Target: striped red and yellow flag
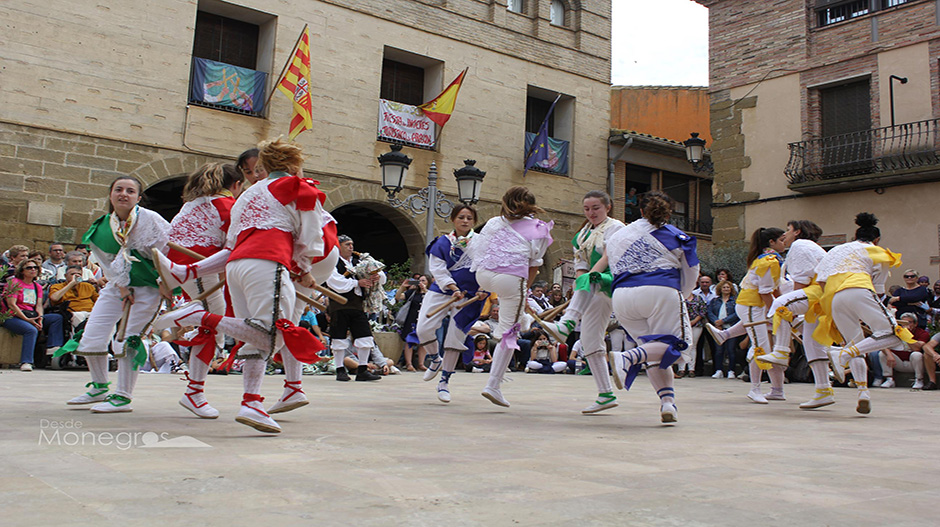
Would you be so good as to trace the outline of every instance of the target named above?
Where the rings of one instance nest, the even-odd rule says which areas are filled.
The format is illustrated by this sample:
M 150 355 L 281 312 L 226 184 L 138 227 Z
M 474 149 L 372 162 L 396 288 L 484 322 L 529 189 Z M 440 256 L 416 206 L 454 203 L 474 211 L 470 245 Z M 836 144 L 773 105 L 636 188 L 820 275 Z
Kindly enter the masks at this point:
M 424 112 L 426 116 L 437 124 L 442 127 L 449 119 L 454 110 L 456 99 L 460 89 L 463 80 L 469 68 L 465 68 L 458 76 L 440 95 L 428 102 L 419 106 Z
M 293 101 L 293 109 L 289 132 L 289 140 L 293 140 L 296 136 L 305 130 L 312 129 L 312 107 L 310 91 L 310 59 L 309 36 L 307 28 L 305 28 L 296 48 L 294 56 L 291 63 L 282 79 L 276 87 Z

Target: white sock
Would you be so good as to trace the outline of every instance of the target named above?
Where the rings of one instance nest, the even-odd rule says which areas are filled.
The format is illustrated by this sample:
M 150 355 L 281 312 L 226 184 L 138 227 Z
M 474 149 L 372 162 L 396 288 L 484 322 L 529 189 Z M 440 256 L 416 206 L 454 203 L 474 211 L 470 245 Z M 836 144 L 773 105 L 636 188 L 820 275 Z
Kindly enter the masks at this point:
M 444 354 L 442 367 L 442 371 L 452 372 L 456 369 L 456 364 L 461 354 L 458 350 L 445 349 Z
M 657 365 L 649 366 L 646 370 L 647 376 L 653 388 L 660 398 L 662 403 L 674 403 L 673 373 L 671 368 L 663 369 Z
M 118 379 L 117 386 L 115 393 L 132 399 L 133 391 L 138 377 L 139 371 L 135 370 L 132 365 L 134 359 L 128 356 L 125 356 L 118 359 Z
M 108 355 L 96 355 L 92 356 L 85 356 L 85 359 L 88 366 L 92 381 L 99 384 L 108 382 L 108 367 L 109 359 Z
M 828 366 L 828 362 L 824 360 L 818 360 L 808 363 L 813 373 L 816 389 L 822 389 L 829 388 L 830 384 L 828 374 L 829 371 Z
M 501 341 L 494 351 L 490 374 L 487 383 L 487 388 L 499 389 L 506 369 L 514 354 L 514 350 L 503 346 Z
M 198 358 L 195 350 L 192 349 L 189 362 L 189 379 L 193 381 L 202 382 L 206 380 L 209 369 L 209 365 Z
M 196 267 L 198 276 L 204 276 L 221 273 L 225 271 L 225 267 L 228 261 L 231 251 L 227 250 L 222 250 L 192 265 Z
M 433 360 L 439 355 L 439 343 L 436 339 L 427 343 L 423 344 L 423 346 L 426 352 L 427 356 Z
M 285 380 L 289 382 L 294 382 L 301 381 L 302 377 L 303 363 L 296 359 L 285 346 L 280 350 L 284 368 Z
M 762 371 L 759 367 L 757 363 L 756 359 L 752 359 L 749 365 L 749 370 L 750 380 L 752 387 L 752 391 L 759 391 L 762 377 Z
M 266 365 L 266 361 L 259 358 L 250 358 L 245 361 L 242 370 L 244 392 L 250 394 L 259 394 L 264 377 Z
M 360 347 L 356 347 L 358 361 L 360 365 L 368 365 L 371 354 L 371 348 Z
M 742 336 L 746 334 L 746 329 L 743 325 L 743 322 L 739 322 L 735 324 L 729 328 L 720 330 L 720 333 L 725 340 L 735 337 Z
M 783 393 L 785 374 L 785 368 L 781 365 L 775 364 L 768 372 L 772 388 L 775 393 Z
M 868 391 L 868 386 L 867 378 L 868 372 L 867 363 L 863 357 L 856 357 L 851 359 L 848 363 L 853 376 L 853 378 L 859 391 Z
M 215 328 L 221 332 L 237 340 L 239 340 L 251 345 L 261 350 L 268 350 L 271 345 L 271 336 L 265 332 L 249 325 L 245 320 L 233 317 L 227 317 L 223 316 L 218 318 Z M 212 321 L 217 316 L 211 315 L 205 318 L 204 323 Z
M 598 393 L 611 393 L 613 390 L 609 376 L 608 365 L 605 355 L 602 353 L 593 353 L 585 358 L 589 366 L 597 387 Z

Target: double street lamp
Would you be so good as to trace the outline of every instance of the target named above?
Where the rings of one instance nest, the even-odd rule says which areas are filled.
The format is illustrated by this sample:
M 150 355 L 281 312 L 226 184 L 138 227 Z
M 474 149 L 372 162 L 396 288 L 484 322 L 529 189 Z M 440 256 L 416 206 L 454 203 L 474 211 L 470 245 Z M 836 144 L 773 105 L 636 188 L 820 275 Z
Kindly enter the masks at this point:
M 432 161 L 428 173 L 428 186 L 419 190 L 416 194 L 400 199 L 395 195 L 403 189 L 403 182 L 408 172 L 412 159 L 402 152 L 402 145 L 392 144 L 389 152 L 381 155 L 378 159 L 382 172 L 382 188 L 386 191 L 389 204 L 396 208 L 401 208 L 409 211 L 414 216 L 427 213 L 425 239 L 425 246 L 434 238 L 434 215 L 443 218 L 448 218 L 455 205 L 437 187 L 438 174 L 436 164 Z M 486 172 L 475 167 L 475 160 L 465 160 L 465 167 L 453 170 L 458 186 L 458 200 L 467 205 L 473 205 L 479 201 L 482 182 Z

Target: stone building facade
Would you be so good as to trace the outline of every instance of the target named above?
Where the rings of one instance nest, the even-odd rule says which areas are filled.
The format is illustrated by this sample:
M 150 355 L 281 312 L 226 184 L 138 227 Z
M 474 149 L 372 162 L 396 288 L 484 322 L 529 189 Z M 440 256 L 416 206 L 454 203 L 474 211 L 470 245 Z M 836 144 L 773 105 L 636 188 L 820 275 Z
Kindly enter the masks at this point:
M 207 161 L 229 161 L 262 139 L 287 135 L 292 103 L 278 92 L 259 116 L 190 103 L 195 40 L 222 38 L 222 48 L 236 48 L 245 43 L 208 33 L 200 20 L 215 19 L 223 36 L 235 25 L 253 30 L 251 58 L 254 70 L 267 72 L 266 90 L 269 94 L 304 25 L 310 33 L 313 128 L 296 138 L 307 154 L 305 173 L 319 181 L 336 216 L 365 230 L 381 221 L 400 238 L 417 265 L 423 257 L 424 220 L 390 206 L 381 187 L 377 156 L 389 150 L 389 143 L 377 139 L 377 118 L 391 63 L 419 73 L 418 95 L 429 101 L 465 68 L 469 68 L 454 113 L 433 149 L 404 148 L 414 160 L 403 193 L 408 195 L 425 186 L 427 171 L 433 160 L 441 173 L 438 187 L 456 202 L 456 182 L 450 174 L 470 157 L 487 174 L 479 207 L 483 219 L 497 213 L 499 199 L 507 187 L 523 183 L 533 189 L 557 226 L 557 239 L 569 238 L 580 223 L 580 196 L 589 189 L 604 187 L 606 179 L 610 64 L 610 1 L 564 0 L 564 14 L 552 13 L 550 0 L 527 0 L 508 9 L 507 0 L 302 0 L 287 3 L 274 0 L 185 0 L 109 2 L 78 0 L 70 2 L 4 4 L 0 14 L 6 22 L 0 91 L 0 205 L 0 247 L 21 243 L 44 250 L 49 242 L 77 243 L 90 222 L 105 210 L 108 185 L 117 175 L 132 174 L 144 181 L 147 196 L 158 201 L 175 191 L 188 173 Z M 554 115 L 554 136 L 570 143 L 569 167 L 565 175 L 530 171 L 523 179 L 524 135 L 539 105 L 562 94 Z M 554 245 L 545 268 L 569 252 L 565 244 Z M 443 231 L 448 222 L 438 219 L 436 226 Z
M 710 41 L 711 147 L 715 168 L 714 241 L 723 245 L 746 244 L 745 238 L 758 227 L 784 226 L 788 219 L 812 219 L 824 229 L 824 246 L 852 239 L 855 213 L 867 211 L 878 215 L 885 245 L 903 254 L 904 265 L 937 278 L 930 266 L 938 263 L 938 220 L 930 212 L 932 203 L 940 198 L 940 159 L 937 139 L 940 110 L 940 7 L 935 0 L 695 0 L 709 9 Z

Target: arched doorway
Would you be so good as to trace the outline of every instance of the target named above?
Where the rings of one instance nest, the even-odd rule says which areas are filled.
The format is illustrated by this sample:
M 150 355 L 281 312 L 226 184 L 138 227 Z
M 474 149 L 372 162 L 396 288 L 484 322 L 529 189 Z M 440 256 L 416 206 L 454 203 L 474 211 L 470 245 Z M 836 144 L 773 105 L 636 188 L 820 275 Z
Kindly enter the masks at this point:
M 401 212 L 383 203 L 367 201 L 361 201 L 344 204 L 331 212 L 337 222 L 339 234 L 349 235 L 354 241 L 356 250 L 369 253 L 375 258 L 382 261 L 387 265 L 404 263 L 410 256 L 413 260 L 413 269 L 419 269 L 423 262 L 423 253 L 424 243 L 423 236 L 411 220 Z
M 187 178 L 184 175 L 179 177 L 165 179 L 151 186 L 144 190 L 143 195 L 142 205 L 158 213 L 168 221 L 171 221 L 175 215 L 179 212 L 183 204 L 182 193 Z

